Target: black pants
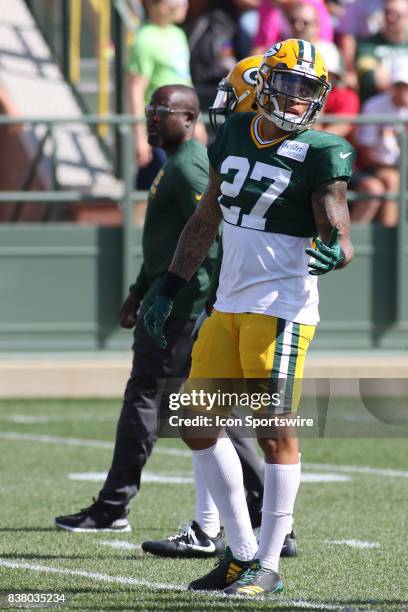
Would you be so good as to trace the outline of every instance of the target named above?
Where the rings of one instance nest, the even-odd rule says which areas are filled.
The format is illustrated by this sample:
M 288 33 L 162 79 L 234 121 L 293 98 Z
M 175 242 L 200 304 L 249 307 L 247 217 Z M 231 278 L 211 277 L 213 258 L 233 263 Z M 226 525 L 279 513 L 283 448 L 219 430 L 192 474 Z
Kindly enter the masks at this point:
M 160 349 L 147 333 L 142 320 L 138 320 L 134 336 L 132 371 L 126 387 L 122 409 L 117 427 L 114 453 L 111 467 L 103 487 L 99 494 L 99 498 L 113 506 L 125 507 L 139 491 L 142 470 L 150 454 L 157 439 L 158 415 L 168 415 L 168 396 L 162 393 L 159 382 L 164 379 L 185 379 L 189 373 L 191 353 L 193 341 L 191 335 L 194 322 L 171 317 L 166 323 L 165 332 L 168 343 L 166 350 Z M 257 454 L 256 445 L 253 439 L 242 437 L 236 427 L 230 427 L 227 431 L 238 453 L 243 470 L 245 488 L 252 498 L 261 499 L 263 495 L 263 465 Z

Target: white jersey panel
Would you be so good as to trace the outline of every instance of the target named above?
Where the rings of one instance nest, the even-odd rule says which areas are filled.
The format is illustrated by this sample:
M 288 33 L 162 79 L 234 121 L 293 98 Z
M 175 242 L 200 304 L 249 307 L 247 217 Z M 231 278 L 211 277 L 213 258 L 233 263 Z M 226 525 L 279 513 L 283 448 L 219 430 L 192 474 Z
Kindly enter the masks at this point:
M 214 306 L 218 311 L 235 313 L 250 312 L 265 314 L 304 324 L 315 325 L 319 322 L 317 277 L 308 274 L 308 264 L 310 257 L 304 252 L 311 244 L 310 239 L 249 229 L 223 222 L 223 257 L 216 302 Z

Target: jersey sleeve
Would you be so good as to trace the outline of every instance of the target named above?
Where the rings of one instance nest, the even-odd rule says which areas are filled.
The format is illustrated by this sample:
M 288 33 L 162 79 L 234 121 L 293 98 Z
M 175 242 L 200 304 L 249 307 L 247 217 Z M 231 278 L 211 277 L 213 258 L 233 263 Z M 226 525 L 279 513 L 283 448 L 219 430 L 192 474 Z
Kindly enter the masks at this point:
M 348 181 L 352 177 L 355 158 L 355 149 L 348 141 L 341 139 L 337 139 L 333 144 L 329 144 L 323 148 L 317 150 L 314 162 L 314 170 L 312 178 L 312 189 L 325 182 L 338 178 L 342 178 Z
M 225 139 L 226 123 L 224 123 L 218 130 L 215 138 L 212 144 L 208 148 L 207 152 L 209 161 L 213 169 L 218 173 L 220 172 L 220 165 L 222 157 L 222 152 L 224 147 Z
M 191 217 L 200 201 L 208 183 L 208 164 L 204 156 L 203 160 L 194 159 L 187 163 L 180 164 L 175 173 L 175 179 L 177 186 L 176 193 L 179 206 L 186 221 Z

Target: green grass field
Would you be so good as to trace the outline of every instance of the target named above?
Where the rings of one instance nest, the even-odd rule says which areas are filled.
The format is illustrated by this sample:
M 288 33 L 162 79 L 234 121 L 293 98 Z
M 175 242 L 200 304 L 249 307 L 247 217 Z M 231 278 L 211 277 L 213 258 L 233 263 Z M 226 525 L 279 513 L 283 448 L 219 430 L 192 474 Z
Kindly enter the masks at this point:
M 0 591 L 39 591 L 64 593 L 68 600 L 66 607 L 74 609 L 111 610 L 264 610 L 322 609 L 327 610 L 408 610 L 408 556 L 407 539 L 408 495 L 407 491 L 408 463 L 407 440 L 403 438 L 306 439 L 301 443 L 304 479 L 298 496 L 295 517 L 299 554 L 298 559 L 284 559 L 280 567 L 286 590 L 280 595 L 257 601 L 186 592 L 185 584 L 212 568 L 213 560 L 167 560 L 144 555 L 140 549 L 141 542 L 169 535 L 182 523 L 194 518 L 194 492 L 191 477 L 191 460 L 185 447 L 178 440 L 160 440 L 146 468 L 147 479 L 138 498 L 132 502 L 130 517 L 132 533 L 75 534 L 54 530 L 53 516 L 78 510 L 90 504 L 103 482 L 71 479 L 70 474 L 101 473 L 109 468 L 113 437 L 120 401 L 0 401 L 1 522 Z M 170 482 L 173 477 L 181 477 L 182 483 Z

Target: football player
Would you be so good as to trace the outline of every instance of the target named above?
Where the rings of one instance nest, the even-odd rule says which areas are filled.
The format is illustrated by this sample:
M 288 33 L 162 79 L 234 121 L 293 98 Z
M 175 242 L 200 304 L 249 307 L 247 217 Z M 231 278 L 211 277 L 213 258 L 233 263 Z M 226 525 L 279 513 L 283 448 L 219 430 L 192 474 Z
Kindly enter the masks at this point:
M 212 556 L 220 553 L 219 541 L 216 548 L 213 541 L 201 535 L 205 526 L 207 532 L 215 536 L 219 531 L 219 518 L 217 510 L 201 474 L 197 473 L 196 462 L 194 468 L 196 496 L 196 520 L 183 526 L 178 533 L 161 540 L 152 540 L 143 542 L 142 549 L 154 555 L 174 557 Z M 220 81 L 213 104 L 209 109 L 210 122 L 215 133 L 228 115 L 234 112 L 246 112 L 256 110 L 255 91 L 257 70 L 262 59 L 261 55 L 247 57 L 238 62 L 225 78 Z M 260 523 L 260 509 L 262 501 L 262 491 L 258 496 L 254 489 L 247 494 L 247 501 L 253 527 L 258 528 Z M 238 438 L 246 433 L 230 427 L 228 434 L 241 454 L 241 460 L 252 449 L 252 439 Z M 290 557 L 297 557 L 297 546 L 294 532 L 291 526 L 282 546 L 281 556 Z M 210 310 L 215 299 L 215 291 L 218 284 L 218 273 L 212 280 L 212 287 L 207 299 L 208 306 L 199 319 L 201 323 L 206 316 L 206 310 Z M 257 484 L 257 474 L 254 468 L 254 456 L 247 460 L 246 471 L 254 470 L 254 480 Z M 221 263 L 222 255 L 222 250 L 219 254 L 219 263 Z
M 345 267 L 353 257 L 347 201 L 347 182 L 351 178 L 355 151 L 342 137 L 311 129 L 330 88 L 325 60 L 311 43 L 291 38 L 273 46 L 265 54 L 258 71 L 256 100 L 259 113 L 233 113 L 220 129 L 208 151 L 210 162 L 210 179 L 200 205 L 182 232 L 174 257 L 157 296 L 145 316 L 145 327 L 160 347 L 166 347 L 164 326 L 178 291 L 185 286 L 209 249 L 222 221 L 224 254 L 214 310 L 201 329 L 193 350 L 189 384 L 193 391 L 199 380 L 215 392 L 220 386 L 219 380 L 241 379 L 254 390 L 279 390 L 280 401 L 278 407 L 268 406 L 268 414 L 294 414 L 298 405 L 305 358 L 319 319 L 317 276 Z M 195 590 L 223 590 L 225 594 L 257 595 L 280 592 L 284 586 L 278 572 L 280 551 L 291 521 L 300 479 L 300 466 L 297 437 L 292 430 L 271 426 L 257 433 L 265 458 L 264 502 L 259 544 L 255 540 L 246 506 L 240 464 L 230 440 L 213 431 L 197 438 L 192 430 L 185 431 L 183 437 L 197 459 L 220 513 L 229 544 L 222 561 L 208 574 L 192 582 L 188 588 Z

